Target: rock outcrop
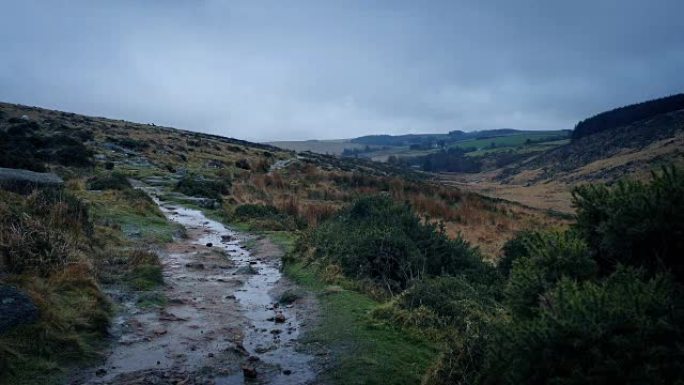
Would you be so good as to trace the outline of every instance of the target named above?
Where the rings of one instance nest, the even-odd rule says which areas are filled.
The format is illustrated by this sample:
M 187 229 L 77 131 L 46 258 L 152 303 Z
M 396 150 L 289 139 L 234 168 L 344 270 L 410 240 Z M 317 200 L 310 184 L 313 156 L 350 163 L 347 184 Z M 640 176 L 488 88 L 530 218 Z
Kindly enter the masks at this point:
M 0 168 L 0 188 L 17 192 L 25 192 L 37 187 L 58 187 L 62 186 L 64 182 L 60 177 L 53 173 L 43 173 L 20 169 Z
M 0 335 L 6 331 L 15 326 L 32 323 L 38 319 L 39 315 L 38 309 L 29 296 L 23 292 L 12 286 L 4 285 L 0 285 Z

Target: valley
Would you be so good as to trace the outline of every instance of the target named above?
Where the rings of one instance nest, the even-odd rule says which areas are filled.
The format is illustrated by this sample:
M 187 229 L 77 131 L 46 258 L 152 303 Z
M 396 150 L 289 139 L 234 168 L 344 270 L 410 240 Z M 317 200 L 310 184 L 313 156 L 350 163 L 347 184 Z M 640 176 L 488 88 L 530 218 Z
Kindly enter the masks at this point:
M 475 1 L 56 1 L 3 1 L 0 42 L 0 385 L 684 385 L 684 0 Z
M 641 277 L 647 271 L 659 280 L 671 279 L 644 256 L 651 230 L 663 237 L 661 255 L 670 259 L 670 245 L 678 250 L 677 236 L 661 224 L 677 223 L 681 186 L 683 110 L 670 111 L 573 140 L 538 134 L 542 141 L 531 144 L 529 133 L 497 132 L 499 136 L 464 141 L 501 141 L 487 149 L 408 149 L 424 153 L 391 152 L 386 161 L 294 151 L 219 136 L 9 104 L 0 104 L 0 177 L 0 256 L 0 289 L 25 293 L 2 301 L 22 301 L 7 332 L 0 331 L 0 384 L 309 384 L 448 384 L 461 377 L 496 378 L 506 372 L 525 379 L 531 357 L 518 366 L 511 360 L 492 359 L 499 345 L 512 358 L 528 347 L 554 342 L 526 340 L 530 327 L 556 328 L 537 312 L 560 312 L 553 307 L 539 308 L 540 294 L 562 300 L 559 290 L 569 290 L 583 306 L 591 306 L 588 291 L 615 297 L 615 313 L 638 312 L 655 302 L 624 303 L 625 281 L 641 293 L 651 293 L 651 282 Z M 665 326 L 676 323 L 676 314 L 658 313 L 672 303 L 676 289 L 657 292 L 659 307 L 642 317 L 662 317 Z M 472 158 L 478 161 L 478 172 L 452 172 L 444 169 Z M 464 361 L 462 353 L 485 349 L 476 366 Z M 624 246 L 614 235 L 635 231 L 634 243 Z M 636 226 L 651 214 L 659 216 L 650 229 Z M 609 328 L 611 315 L 591 310 L 605 319 L 596 327 Z M 411 159 L 418 159 L 436 170 L 416 168 Z M 678 265 L 667 258 L 672 275 L 678 278 Z M 588 320 L 572 318 L 573 327 L 581 328 Z M 596 218 L 605 218 L 599 234 L 594 229 Z M 585 283 L 576 288 L 566 277 Z M 660 347 L 673 353 L 677 348 L 666 344 Z M 508 333 L 522 333 L 511 343 Z

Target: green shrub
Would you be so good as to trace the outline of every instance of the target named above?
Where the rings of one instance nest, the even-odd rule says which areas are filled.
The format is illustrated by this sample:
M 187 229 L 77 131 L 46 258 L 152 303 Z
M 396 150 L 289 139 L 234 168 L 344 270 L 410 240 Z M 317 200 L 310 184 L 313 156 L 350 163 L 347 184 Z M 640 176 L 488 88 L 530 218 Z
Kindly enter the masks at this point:
M 442 227 L 435 224 L 424 224 L 408 205 L 395 204 L 388 196 L 377 196 L 360 199 L 304 236 L 297 245 L 299 251 L 312 250 L 314 259 L 340 266 L 347 277 L 364 280 L 370 280 L 392 293 L 406 289 L 410 284 L 423 278 L 432 276 L 464 274 L 474 277 L 487 274 L 494 268 L 481 260 L 479 253 L 460 237 L 453 240 L 447 237 Z
M 512 268 L 513 262 L 518 259 L 529 255 L 527 245 L 530 241 L 530 239 L 535 237 L 536 232 L 528 230 L 524 230 L 515 234 L 513 238 L 507 241 L 502 248 L 502 255 L 497 264 L 497 268 L 504 277 L 508 277 Z
M 654 173 L 651 183 L 644 183 L 637 181 L 622 181 L 612 188 L 601 185 L 591 185 L 579 187 L 573 191 L 574 203 L 577 209 L 577 229 L 587 241 L 594 253 L 601 270 L 605 274 L 609 274 L 618 263 L 636 266 L 643 266 L 652 270 L 669 269 L 680 280 L 684 278 L 684 193 L 684 175 L 673 168 L 666 168 L 659 174 Z
M 88 189 L 93 190 L 127 190 L 133 188 L 128 180 L 126 175 L 118 172 L 106 172 L 89 178 L 87 183 Z
M 92 165 L 92 150 L 83 144 L 83 136 L 86 132 L 62 126 L 48 127 L 43 127 L 35 121 L 26 121 L 19 119 L 11 121 L 9 126 L 0 127 L 0 167 L 19 168 L 42 172 L 46 170 L 45 163 L 60 164 L 66 166 L 84 167 Z
M 603 282 L 588 281 L 579 283 L 567 278 L 561 279 L 556 287 L 548 292 L 548 301 L 541 307 L 538 316 L 532 319 L 502 317 L 469 326 L 463 336 L 451 339 L 447 349 L 428 377 L 426 384 L 658 384 L 678 384 L 684 376 L 684 340 L 681 329 L 684 309 L 669 278 L 660 274 L 647 281 L 640 272 L 626 268 L 619 269 Z
M 202 197 L 212 199 L 221 202 L 222 200 L 222 196 L 229 193 L 230 183 L 224 180 L 212 180 L 197 176 L 185 176 L 178 181 L 175 187 L 175 190 L 189 196 Z
M 143 264 L 133 268 L 130 274 L 129 279 L 132 286 L 138 290 L 150 290 L 164 283 L 161 265 Z
M 279 212 L 276 207 L 270 205 L 252 204 L 244 204 L 237 207 L 234 212 L 235 217 L 240 219 L 267 218 L 276 218 L 282 215 Z
M 570 232 L 548 232 L 548 233 L 529 234 L 524 243 L 527 256 L 521 257 L 514 261 L 508 282 L 505 289 L 506 302 L 514 314 L 530 316 L 536 312 L 543 294 L 557 283 L 563 277 L 579 280 L 591 279 L 596 273 L 596 266 L 585 243 Z
M 440 318 L 442 326 L 463 332 L 469 324 L 481 321 L 500 311 L 501 306 L 497 301 L 500 296 L 501 284 L 496 281 L 484 283 L 471 282 L 463 276 L 455 277 L 436 277 L 419 281 L 400 296 L 397 301 L 398 305 L 405 309 L 416 310 L 422 308 L 428 309 L 434 314 Z
M 676 303 L 671 281 L 665 276 L 659 276 L 647 281 L 642 274 L 630 269 L 619 269 L 604 282 L 578 282 L 565 278 L 548 294 L 549 302 L 540 309 L 540 316 L 531 321 L 518 321 L 501 329 L 495 345 L 490 348 L 492 374 L 507 383 L 609 384 L 613 383 L 636 384 L 672 384 L 682 380 L 684 373 L 684 351 L 681 327 L 683 320 L 681 303 Z
M 277 208 L 271 205 L 253 204 L 244 204 L 235 208 L 231 218 L 241 221 L 249 223 L 249 226 L 254 229 L 272 231 L 289 231 L 306 228 L 307 224 L 303 218 L 285 213 L 280 212 Z
M 445 350 L 426 378 L 425 384 L 683 384 L 684 375 L 684 304 L 681 285 L 682 264 L 678 258 L 682 251 L 682 221 L 684 214 L 684 179 L 673 169 L 667 169 L 650 183 L 622 182 L 615 187 L 586 186 L 574 191 L 579 218 L 574 228 L 563 233 L 543 232 L 523 232 L 506 244 L 499 270 L 504 277 L 509 270 L 501 313 L 471 312 L 480 295 L 490 295 L 484 290 L 475 290 L 471 282 L 436 284 L 428 282 L 415 285 L 404 296 L 418 295 L 419 303 L 440 314 L 459 314 L 465 322 L 456 319 L 456 332 L 449 335 Z M 491 300 L 496 301 L 496 293 L 491 293 Z

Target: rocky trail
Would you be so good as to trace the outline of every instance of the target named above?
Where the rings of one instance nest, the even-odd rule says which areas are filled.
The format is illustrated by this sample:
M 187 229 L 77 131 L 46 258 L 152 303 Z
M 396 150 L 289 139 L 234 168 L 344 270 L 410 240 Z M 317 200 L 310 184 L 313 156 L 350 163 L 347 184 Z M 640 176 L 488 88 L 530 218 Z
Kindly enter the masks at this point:
M 183 207 L 177 204 L 160 201 L 152 188 L 146 187 L 168 219 L 184 226 L 188 236 L 167 246 L 160 254 L 163 265 L 165 305 L 161 308 L 143 308 L 131 300 L 120 299 L 120 315 L 113 321 L 112 334 L 116 339 L 104 363 L 80 375 L 72 384 L 170 384 L 179 385 L 202 384 L 308 384 L 315 379 L 311 356 L 297 350 L 297 340 L 303 327 L 312 321 L 316 303 L 309 298 L 302 298 L 290 304 L 279 304 L 275 298 L 293 285 L 280 275 L 282 251 L 266 238 L 257 238 L 228 229 L 222 224 L 206 217 L 201 211 Z M 255 246 L 251 251 L 243 246 L 248 238 Z

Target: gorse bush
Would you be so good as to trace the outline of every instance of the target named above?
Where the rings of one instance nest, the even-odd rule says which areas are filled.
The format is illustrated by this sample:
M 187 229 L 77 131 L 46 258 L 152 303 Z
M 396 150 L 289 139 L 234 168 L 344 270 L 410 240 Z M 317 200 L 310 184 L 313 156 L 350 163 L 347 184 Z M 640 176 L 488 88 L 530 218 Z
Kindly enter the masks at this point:
M 592 249 L 603 273 L 610 273 L 618 263 L 636 266 L 645 266 L 652 270 L 669 269 L 680 280 L 684 279 L 684 190 L 684 174 L 673 168 L 664 168 L 661 173 L 654 173 L 651 183 L 635 181 L 622 181 L 612 188 L 601 185 L 590 185 L 577 188 L 573 193 L 577 214 L 576 229 L 580 232 Z
M 658 275 L 649 281 L 635 270 L 620 268 L 604 281 L 579 283 L 566 277 L 548 294 L 549 302 L 540 308 L 540 315 L 531 321 L 517 319 L 498 330 L 497 349 L 491 349 L 490 368 L 487 374 L 509 384 L 532 383 L 608 384 L 613 383 L 642 384 L 672 384 L 680 380 L 683 368 L 680 325 L 683 320 L 680 306 L 675 306 L 672 282 L 668 277 Z
M 658 275 L 648 281 L 640 272 L 627 268 L 620 268 L 604 281 L 580 283 L 565 277 L 548 293 L 549 302 L 540 307 L 539 315 L 533 319 L 512 317 L 491 318 L 486 322 L 472 325 L 450 343 L 439 364 L 435 366 L 426 382 L 430 384 L 631 384 L 677 384 L 684 372 L 681 324 L 683 320 L 680 304 L 675 303 L 676 295 L 669 277 Z
M 401 308 L 412 310 L 423 308 L 430 310 L 432 314 L 437 316 L 442 326 L 463 332 L 467 329 L 468 325 L 490 317 L 499 312 L 501 306 L 497 300 L 500 299 L 501 291 L 500 283 L 495 280 L 488 282 L 474 282 L 463 276 L 442 276 L 422 280 L 413 285 L 400 296 L 397 301 Z
M 434 276 L 464 274 L 476 276 L 492 271 L 493 267 L 483 263 L 477 251 L 461 238 L 453 239 L 448 238 L 441 227 L 435 224 L 424 223 L 412 210 L 410 206 L 395 203 L 387 196 L 376 196 L 360 199 L 304 236 L 298 246 L 301 251 L 308 249 L 313 250 L 313 258 L 324 263 L 338 265 L 347 277 L 371 281 L 393 293 L 406 289 L 410 284 L 424 278 Z
M 442 317 L 450 315 L 455 322 L 444 351 L 425 379 L 427 384 L 682 384 L 684 376 L 684 310 L 681 285 L 682 217 L 684 213 L 684 180 L 675 169 L 666 169 L 649 183 L 623 182 L 612 188 L 601 186 L 581 187 L 574 192 L 579 220 L 573 228 L 565 232 L 523 232 L 504 246 L 504 257 L 498 269 L 505 280 L 503 292 L 480 287 L 470 281 L 420 282 L 404 294 L 404 307 L 426 306 Z
M 497 263 L 497 268 L 504 277 L 508 277 L 512 268 L 514 261 L 522 257 L 528 256 L 529 254 L 527 246 L 538 233 L 534 231 L 524 230 L 517 233 L 502 246 L 502 254 Z
M 528 237 L 525 243 L 525 256 L 519 258 L 513 262 L 512 268 L 505 290 L 506 301 L 513 313 L 518 314 L 530 315 L 539 309 L 540 301 L 544 300 L 542 295 L 564 277 L 576 280 L 586 280 L 592 278 L 596 272 L 596 264 L 589 254 L 589 250 L 584 242 L 571 233 L 550 232 L 548 233 L 537 233 Z

